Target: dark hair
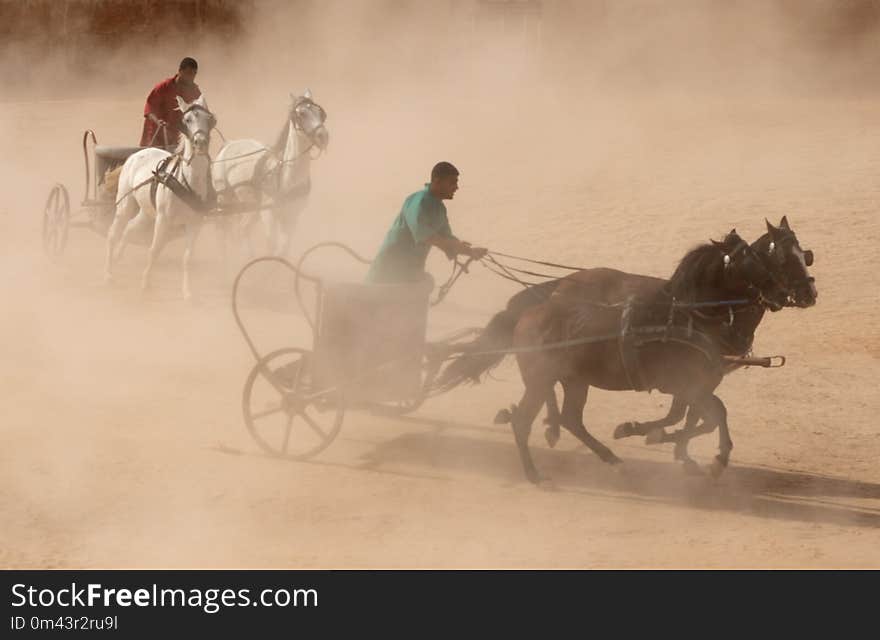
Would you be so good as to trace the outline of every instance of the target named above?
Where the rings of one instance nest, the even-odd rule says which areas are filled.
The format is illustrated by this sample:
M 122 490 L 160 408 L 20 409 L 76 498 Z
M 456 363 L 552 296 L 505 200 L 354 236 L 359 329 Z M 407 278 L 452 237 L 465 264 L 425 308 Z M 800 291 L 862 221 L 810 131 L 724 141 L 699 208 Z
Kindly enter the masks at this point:
M 455 166 L 448 162 L 443 161 L 436 164 L 431 171 L 431 180 L 452 176 L 459 176 L 459 171 Z
M 193 58 L 189 57 L 186 57 L 181 60 L 179 67 L 179 70 L 190 69 L 198 70 L 198 65 L 197 61 Z

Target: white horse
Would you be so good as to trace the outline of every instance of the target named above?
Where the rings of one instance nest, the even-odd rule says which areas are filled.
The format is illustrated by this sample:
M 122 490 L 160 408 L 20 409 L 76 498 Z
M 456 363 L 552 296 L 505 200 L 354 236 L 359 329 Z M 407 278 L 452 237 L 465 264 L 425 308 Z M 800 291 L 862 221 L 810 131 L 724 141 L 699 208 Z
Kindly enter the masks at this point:
M 233 140 L 224 145 L 213 162 L 213 184 L 219 200 L 225 205 L 253 210 L 242 217 L 238 231 L 245 238 L 249 253 L 254 254 L 250 244 L 250 229 L 261 217 L 266 231 L 268 254 L 282 256 L 287 254 L 298 217 L 306 205 L 310 187 L 310 172 L 313 149 L 320 154 L 327 146 L 330 137 L 325 125 L 326 111 L 312 99 L 311 92 L 307 89 L 301 97 L 292 95 L 286 121 L 275 145 L 270 148 L 254 139 Z
M 150 148 L 136 152 L 126 160 L 120 173 L 115 216 L 107 236 L 106 279 L 111 281 L 113 263 L 120 257 L 113 252 L 121 240 L 120 254 L 130 234 L 145 230 L 154 222 L 152 243 L 149 249 L 147 265 L 142 277 L 142 288 L 148 288 L 154 264 L 164 246 L 170 238 L 173 228 L 180 225 L 185 227 L 186 245 L 183 257 L 183 295 L 185 299 L 191 299 L 189 269 L 195 243 L 203 223 L 203 213 L 198 205 L 206 202 L 209 193 L 211 161 L 208 152 L 211 131 L 216 125 L 216 118 L 208 109 L 203 96 L 188 104 L 178 96 L 178 109 L 184 113 L 180 125 L 182 134 L 176 152 L 172 154 L 162 149 Z M 176 194 L 166 183 L 155 180 L 154 172 L 160 169 L 160 164 L 162 170 L 180 185 L 175 189 L 184 196 Z

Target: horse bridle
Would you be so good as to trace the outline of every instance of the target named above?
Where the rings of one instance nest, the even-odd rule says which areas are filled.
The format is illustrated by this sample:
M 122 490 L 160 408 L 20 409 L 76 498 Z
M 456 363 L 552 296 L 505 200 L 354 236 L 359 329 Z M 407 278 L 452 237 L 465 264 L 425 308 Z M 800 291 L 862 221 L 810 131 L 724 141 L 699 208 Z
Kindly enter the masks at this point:
M 793 246 L 795 242 L 794 233 L 783 231 L 783 237 L 779 242 L 771 239 L 767 252 L 768 257 L 772 258 L 778 266 L 784 277 L 788 286 L 783 287 L 790 299 L 796 295 L 798 288 L 808 286 L 815 282 L 815 278 L 811 276 L 807 275 L 800 276 L 794 279 L 789 278 L 788 274 L 784 268 L 788 259 L 786 255 L 785 244 L 789 244 Z M 807 267 L 811 266 L 813 262 L 813 254 L 811 250 L 803 251 L 805 258 L 805 263 Z M 785 306 L 791 306 L 793 302 L 787 302 Z
M 737 244 L 732 251 L 723 253 L 724 270 L 732 268 L 736 256 L 741 253 L 752 254 L 757 264 L 767 273 L 766 278 L 759 283 L 754 283 L 746 277 L 748 284 L 749 298 L 756 304 L 766 308 L 778 308 L 777 304 L 767 299 L 763 292 L 764 286 L 771 283 L 785 292 L 788 298 L 793 292 L 777 277 L 774 269 L 767 268 L 745 240 L 740 238 Z M 729 324 L 733 325 L 733 308 L 729 307 Z
M 313 134 L 305 130 L 300 121 L 299 109 L 302 107 L 312 108 L 313 107 L 318 110 L 320 123 L 313 131 L 317 131 L 325 123 L 327 116 L 326 111 L 318 103 L 307 97 L 300 97 L 294 103 L 291 109 L 293 115 L 290 120 L 295 130 L 303 132 L 309 138 L 309 146 L 301 152 L 292 160 L 287 160 L 284 164 L 295 161 L 300 157 L 311 150 L 316 144 Z
M 299 122 L 298 111 L 301 107 L 316 108 L 320 115 L 320 124 L 323 125 L 327 117 L 326 111 L 316 102 L 310 98 L 306 97 L 301 97 L 296 100 L 291 110 L 298 116 L 294 118 L 294 125 L 299 130 L 304 130 Z
M 206 108 L 198 104 L 191 104 L 182 115 L 184 116 L 191 111 L 196 111 L 200 110 L 208 114 L 211 118 L 206 135 L 210 138 L 210 132 L 216 125 L 216 116 Z M 195 135 L 203 129 L 200 129 L 191 133 L 183 123 L 183 116 L 177 124 L 178 130 L 192 143 Z

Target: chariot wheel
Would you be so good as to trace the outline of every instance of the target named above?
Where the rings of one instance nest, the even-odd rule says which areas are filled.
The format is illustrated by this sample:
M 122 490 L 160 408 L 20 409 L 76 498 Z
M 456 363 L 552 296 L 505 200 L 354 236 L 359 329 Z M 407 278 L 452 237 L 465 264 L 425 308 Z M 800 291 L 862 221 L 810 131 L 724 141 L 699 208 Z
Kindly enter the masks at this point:
M 344 405 L 341 392 L 337 390 L 322 391 L 314 388 L 311 352 L 296 348 L 285 348 L 273 352 L 262 358 L 249 373 L 244 386 L 242 403 L 244 419 L 249 432 L 263 450 L 273 456 L 294 460 L 305 460 L 321 452 L 335 439 L 342 427 L 344 416 Z
M 47 199 L 43 215 L 42 235 L 44 252 L 51 258 L 57 258 L 63 254 L 66 247 L 70 222 L 70 204 L 68 191 L 62 184 L 58 183 L 53 186 Z

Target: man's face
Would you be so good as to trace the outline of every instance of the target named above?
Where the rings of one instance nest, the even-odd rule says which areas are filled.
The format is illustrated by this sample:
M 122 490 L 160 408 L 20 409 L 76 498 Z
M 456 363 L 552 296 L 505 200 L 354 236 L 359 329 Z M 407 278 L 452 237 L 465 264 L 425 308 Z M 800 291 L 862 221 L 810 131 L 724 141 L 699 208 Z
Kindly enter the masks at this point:
M 439 199 L 453 199 L 455 193 L 458 189 L 458 175 L 447 176 L 436 178 L 432 183 L 432 190 Z
M 185 68 L 178 71 L 178 75 L 183 84 L 192 84 L 194 81 L 198 70 L 191 68 Z

